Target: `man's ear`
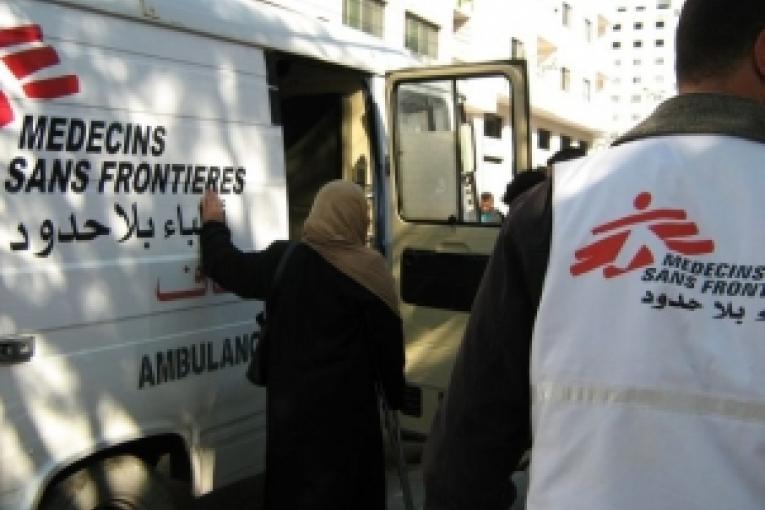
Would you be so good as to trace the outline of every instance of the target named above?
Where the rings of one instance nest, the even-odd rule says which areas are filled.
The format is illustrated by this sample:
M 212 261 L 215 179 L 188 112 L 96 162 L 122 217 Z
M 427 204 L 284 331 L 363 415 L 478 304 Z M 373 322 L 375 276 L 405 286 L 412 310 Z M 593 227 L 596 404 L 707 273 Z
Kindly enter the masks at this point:
M 755 69 L 761 80 L 765 83 L 765 29 L 762 29 L 756 39 L 753 50 L 753 58 Z

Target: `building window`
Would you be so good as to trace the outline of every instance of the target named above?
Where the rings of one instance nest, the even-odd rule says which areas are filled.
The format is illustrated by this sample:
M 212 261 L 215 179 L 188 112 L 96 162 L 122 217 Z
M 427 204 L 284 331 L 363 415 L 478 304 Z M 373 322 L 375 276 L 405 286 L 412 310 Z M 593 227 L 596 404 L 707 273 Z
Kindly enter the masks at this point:
M 382 1 L 378 0 L 343 0 L 343 22 L 344 24 L 358 29 L 370 34 L 381 37 L 383 33 L 383 15 L 384 5 Z
M 663 47 L 664 45 L 664 40 L 662 39 L 659 39 L 655 40 L 655 46 L 658 47 Z
M 659 57 L 655 59 L 655 63 L 658 65 L 660 65 L 664 64 L 664 59 L 663 57 Z
M 512 58 L 517 59 L 523 59 L 526 55 L 524 43 L 520 40 L 516 38 L 511 38 L 511 52 Z
M 665 24 L 665 22 L 661 20 L 657 21 L 656 21 L 655 25 L 657 29 L 659 29 L 664 28 Z
M 567 27 L 570 26 L 571 18 L 571 13 L 572 9 L 570 4 L 563 2 L 562 5 L 562 24 Z
M 591 98 L 591 83 L 589 79 L 583 79 L 583 97 L 586 102 L 590 102 Z
M 589 19 L 585 19 L 584 22 L 585 35 L 585 39 L 588 43 L 592 41 L 592 23 Z
M 640 95 L 636 94 L 634 95 L 632 95 L 631 100 L 632 103 L 639 103 L 642 101 L 642 97 Z
M 620 31 L 622 27 L 620 23 L 617 23 L 613 25 L 612 30 L 616 32 Z
M 657 9 L 666 9 L 670 8 L 671 2 L 672 1 L 666 0 L 659 0 L 657 3 Z
M 587 141 L 583 140 L 579 140 L 578 143 L 579 148 L 580 148 L 586 152 L 589 150 L 589 144 Z
M 642 12 L 645 11 L 645 6 L 643 5 L 639 5 L 641 6 L 636 6 L 635 10 L 638 12 Z
M 498 115 L 490 113 L 484 113 L 484 136 L 491 138 L 500 139 L 502 138 L 502 117 Z
M 438 27 L 419 18 L 409 13 L 406 13 L 405 26 L 405 47 L 416 53 L 430 57 L 437 58 Z
M 612 102 L 617 103 L 621 102 L 620 101 L 620 96 L 616 95 L 612 95 L 611 98 Z
M 633 65 L 638 66 L 640 66 L 642 62 L 641 59 L 634 59 L 633 61 Z
M 633 24 L 635 30 L 641 30 L 643 27 L 643 23 L 641 22 L 635 22 L 634 25 Z
M 539 127 L 538 132 L 538 137 L 537 144 L 539 149 L 549 150 L 550 146 L 551 132 L 548 130 Z
M 612 44 L 613 49 L 617 49 L 621 48 L 621 42 L 619 41 L 614 41 Z
M 614 65 L 617 66 L 621 66 L 621 59 L 617 59 L 614 61 Z
M 632 80 L 633 84 L 638 84 L 642 82 L 641 77 L 637 76 L 632 78 L 634 79 Z
M 633 43 L 633 47 L 636 48 L 641 48 L 642 46 L 642 41 L 640 40 L 635 40 Z
M 561 135 L 560 138 L 560 145 L 561 149 L 567 148 L 571 146 L 572 140 L 573 139 L 569 136 L 565 135 Z
M 565 67 L 561 67 L 561 88 L 564 92 L 570 90 L 570 84 L 571 74 L 569 69 Z
M 626 12 L 626 8 L 627 7 L 621 6 L 617 8 L 617 11 L 620 12 Z

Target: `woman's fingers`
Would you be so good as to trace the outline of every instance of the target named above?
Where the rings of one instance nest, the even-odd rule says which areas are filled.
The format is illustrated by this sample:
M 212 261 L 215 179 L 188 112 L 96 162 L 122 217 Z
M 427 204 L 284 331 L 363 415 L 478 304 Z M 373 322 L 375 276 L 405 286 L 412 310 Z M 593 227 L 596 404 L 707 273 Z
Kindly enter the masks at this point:
M 202 203 L 202 219 L 203 223 L 209 221 L 223 221 L 225 220 L 223 203 L 216 192 L 208 189 L 203 196 Z

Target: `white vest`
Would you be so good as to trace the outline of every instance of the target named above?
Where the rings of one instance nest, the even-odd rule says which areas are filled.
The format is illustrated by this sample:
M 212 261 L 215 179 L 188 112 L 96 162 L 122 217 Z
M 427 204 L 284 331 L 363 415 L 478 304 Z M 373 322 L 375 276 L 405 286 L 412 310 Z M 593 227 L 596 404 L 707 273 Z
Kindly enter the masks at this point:
M 698 135 L 649 138 L 619 146 L 555 169 L 553 192 L 553 223 L 550 261 L 533 335 L 531 362 L 533 445 L 527 508 L 531 510 L 762 510 L 765 506 L 765 145 L 730 137 Z

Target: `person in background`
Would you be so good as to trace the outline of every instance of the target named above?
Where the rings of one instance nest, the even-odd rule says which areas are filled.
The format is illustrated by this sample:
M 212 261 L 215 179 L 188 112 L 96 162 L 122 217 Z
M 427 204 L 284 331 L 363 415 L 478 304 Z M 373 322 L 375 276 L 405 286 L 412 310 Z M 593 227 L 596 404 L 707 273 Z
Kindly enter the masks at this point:
M 480 195 L 479 209 L 480 207 L 480 223 L 501 223 L 503 218 L 502 213 L 494 207 L 494 195 L 490 192 L 482 192 Z
M 509 478 L 523 454 L 531 447 L 527 509 L 608 510 L 709 509 L 761 510 L 765 499 L 765 379 L 764 306 L 760 292 L 765 253 L 765 200 L 765 2 L 761 0 L 685 0 L 676 33 L 676 71 L 680 94 L 661 103 L 652 114 L 605 150 L 554 169 L 552 179 L 531 189 L 510 208 L 476 297 L 449 386 L 427 441 L 424 458 L 425 510 L 506 510 L 515 496 Z
M 224 221 L 223 206 L 216 193 L 208 191 L 203 198 L 201 244 L 203 271 L 218 284 L 244 298 L 269 299 L 269 332 L 267 400 L 266 508 L 270 510 L 346 509 L 385 509 L 384 457 L 376 385 L 381 385 L 390 409 L 401 408 L 404 386 L 404 354 L 402 325 L 392 276 L 382 255 L 365 245 L 368 224 L 367 203 L 361 189 L 348 181 L 332 181 L 319 190 L 304 226 L 302 238 L 288 257 L 277 288 L 269 294 L 274 272 L 289 243 L 277 240 L 263 251 L 242 252 L 232 244 L 230 231 Z

